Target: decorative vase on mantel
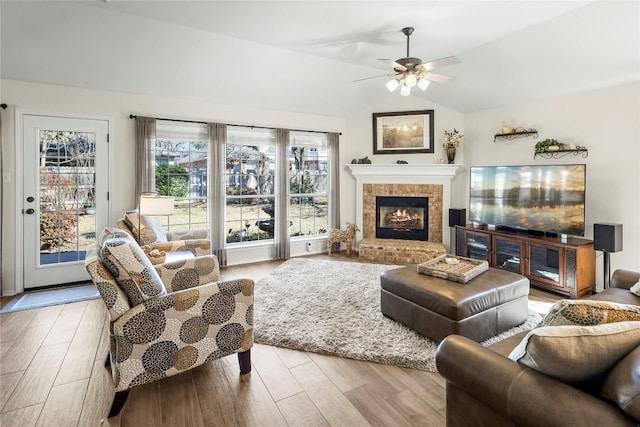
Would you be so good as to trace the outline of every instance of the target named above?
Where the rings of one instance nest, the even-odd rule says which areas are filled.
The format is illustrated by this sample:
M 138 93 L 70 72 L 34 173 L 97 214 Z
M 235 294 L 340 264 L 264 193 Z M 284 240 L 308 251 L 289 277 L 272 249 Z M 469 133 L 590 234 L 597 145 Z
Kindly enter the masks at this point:
M 456 153 L 456 148 L 448 148 L 446 149 L 447 159 L 447 163 L 450 164 L 454 164 Z

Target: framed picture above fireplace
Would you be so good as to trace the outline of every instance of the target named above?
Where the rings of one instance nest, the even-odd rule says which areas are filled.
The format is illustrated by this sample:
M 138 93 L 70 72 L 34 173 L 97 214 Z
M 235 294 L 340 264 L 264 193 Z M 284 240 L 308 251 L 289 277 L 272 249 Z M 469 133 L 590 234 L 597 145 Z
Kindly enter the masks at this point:
M 373 113 L 373 154 L 381 154 L 422 153 L 434 153 L 434 110 L 423 110 L 419 111 L 393 112 Z

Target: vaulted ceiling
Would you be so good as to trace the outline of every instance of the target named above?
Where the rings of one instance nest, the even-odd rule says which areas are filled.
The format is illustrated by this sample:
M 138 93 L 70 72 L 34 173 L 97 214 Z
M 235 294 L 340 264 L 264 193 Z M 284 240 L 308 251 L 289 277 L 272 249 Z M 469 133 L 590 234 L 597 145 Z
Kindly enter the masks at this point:
M 406 56 L 406 40 L 400 29 L 407 26 L 416 27 L 411 39 L 411 55 L 428 61 L 455 54 L 462 63 L 434 71 L 458 78 L 454 84 L 432 83 L 425 93 L 415 88 L 411 94 L 462 112 L 466 112 L 640 80 L 640 9 L 638 1 L 293 1 L 5 1 L 0 2 L 1 33 L 0 70 L 2 78 L 158 96 L 203 100 L 215 103 L 335 116 L 346 116 L 400 94 L 386 91 L 386 77 L 353 83 L 357 79 L 390 73 L 392 69 L 377 58 L 397 59 Z

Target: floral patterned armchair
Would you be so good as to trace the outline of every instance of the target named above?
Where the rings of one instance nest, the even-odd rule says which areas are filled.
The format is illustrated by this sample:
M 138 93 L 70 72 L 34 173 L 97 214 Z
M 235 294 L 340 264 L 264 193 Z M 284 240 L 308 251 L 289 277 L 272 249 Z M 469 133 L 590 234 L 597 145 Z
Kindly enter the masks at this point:
M 156 249 L 167 252 L 176 251 L 191 251 L 194 256 L 209 255 L 211 251 L 208 229 L 194 229 L 182 231 L 165 232 L 157 219 L 152 216 L 140 215 L 135 211 L 130 211 L 125 214 L 124 218 L 117 220 L 117 227 L 129 234 L 141 245 L 147 245 L 151 249 Z
M 115 232 L 106 230 L 88 250 L 85 265 L 107 308 L 110 318 L 110 351 L 104 366 L 110 365 L 115 391 L 115 395 L 108 416 L 118 415 L 125 403 L 130 388 L 184 372 L 212 360 L 238 352 L 241 375 L 251 371 L 250 350 L 253 344 L 253 297 L 254 281 L 247 279 L 219 281 L 219 269 L 216 256 L 209 255 L 153 266 L 137 243 L 124 232 Z

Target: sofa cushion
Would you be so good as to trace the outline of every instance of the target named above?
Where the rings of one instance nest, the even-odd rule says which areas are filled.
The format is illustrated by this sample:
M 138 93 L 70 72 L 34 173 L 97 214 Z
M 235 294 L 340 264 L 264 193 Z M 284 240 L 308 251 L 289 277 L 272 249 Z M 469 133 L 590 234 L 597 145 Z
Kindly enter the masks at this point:
M 101 249 L 100 256 L 102 261 L 113 276 L 120 287 L 127 295 L 132 305 L 137 305 L 147 300 L 161 295 L 166 294 L 166 290 L 158 274 L 150 261 L 139 246 L 129 238 L 114 238 L 105 241 Z
M 605 301 L 587 300 L 560 300 L 553 305 L 543 320 L 541 326 L 579 325 L 584 326 L 626 321 L 640 321 L 640 307 L 638 306 Z
M 605 374 L 620 360 L 640 344 L 640 322 L 623 322 L 609 323 L 592 326 L 552 326 L 540 327 L 530 331 L 527 335 L 510 354 L 509 358 L 523 365 L 564 382 L 572 384 L 579 384 L 600 379 Z
M 605 380 L 602 390 L 602 396 L 606 399 L 616 402 L 625 412 L 640 421 L 640 346 L 638 346 L 614 367 Z
M 167 236 L 156 217 L 141 215 L 136 212 L 127 212 L 125 215 L 125 222 L 131 229 L 134 236 L 138 240 L 141 245 L 150 245 L 150 244 L 167 242 Z
M 640 296 L 640 282 L 636 282 L 630 289 L 630 292 L 637 296 Z

